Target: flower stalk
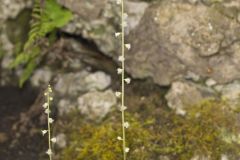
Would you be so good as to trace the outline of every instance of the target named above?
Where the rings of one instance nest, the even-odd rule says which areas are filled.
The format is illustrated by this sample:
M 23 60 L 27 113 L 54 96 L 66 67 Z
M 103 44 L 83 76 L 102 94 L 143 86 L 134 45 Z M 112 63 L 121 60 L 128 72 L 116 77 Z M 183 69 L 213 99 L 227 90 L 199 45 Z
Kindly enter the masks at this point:
M 127 153 L 129 152 L 129 148 L 126 145 L 126 134 L 125 130 L 129 127 L 129 123 L 125 121 L 125 111 L 127 108 L 125 105 L 125 83 L 128 84 L 130 83 L 131 79 L 125 77 L 125 49 L 126 47 L 129 51 L 131 47 L 131 45 L 129 44 L 125 44 L 125 28 L 127 25 L 126 21 L 127 15 L 125 12 L 124 7 L 124 0 L 117 0 L 117 4 L 121 6 L 121 33 L 117 32 L 116 34 L 115 32 L 115 37 L 119 37 L 121 34 L 121 54 L 118 59 L 121 63 L 121 68 L 118 68 L 117 71 L 118 74 L 121 75 L 121 92 L 116 92 L 116 96 L 119 98 L 121 98 L 121 105 L 120 112 L 121 110 L 122 128 L 122 137 L 118 137 L 116 138 L 120 141 L 122 141 L 123 159 L 124 160 L 128 159 L 127 158 Z
M 51 132 L 52 132 L 51 130 L 51 126 L 54 120 L 51 117 L 51 110 L 50 106 L 51 102 L 53 99 L 52 95 L 51 97 L 52 91 L 52 89 L 50 85 L 49 84 L 47 90 L 44 94 L 44 95 L 46 98 L 46 100 L 44 104 L 43 103 L 43 107 L 45 111 L 44 111 L 47 115 L 47 129 L 43 130 L 42 131 L 43 137 L 46 134 L 48 134 L 48 151 L 47 149 L 46 154 L 48 154 L 49 158 L 49 160 L 52 160 L 53 149 L 52 148 L 52 143 L 56 143 L 56 138 L 54 137 L 52 137 Z

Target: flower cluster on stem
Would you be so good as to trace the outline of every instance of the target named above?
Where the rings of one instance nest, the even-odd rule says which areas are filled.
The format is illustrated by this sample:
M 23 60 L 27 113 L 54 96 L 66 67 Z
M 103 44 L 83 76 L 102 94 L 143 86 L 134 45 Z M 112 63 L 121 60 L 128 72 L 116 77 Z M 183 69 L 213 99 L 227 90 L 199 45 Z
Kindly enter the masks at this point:
M 47 129 L 42 130 L 42 135 L 45 136 L 43 135 L 48 135 L 48 151 L 47 149 L 46 154 L 48 154 L 49 158 L 49 160 L 52 160 L 53 149 L 52 148 L 52 143 L 56 143 L 56 138 L 54 137 L 52 137 L 51 132 L 51 126 L 54 120 L 53 119 L 52 117 L 51 119 L 51 111 L 50 106 L 52 99 L 53 101 L 52 93 L 52 89 L 50 85 L 48 85 L 48 87 L 45 93 L 44 92 L 45 99 L 46 99 L 44 104 L 43 105 L 44 111 L 47 116 Z
M 126 134 L 125 130 L 130 126 L 128 122 L 125 119 L 125 111 L 127 108 L 125 105 L 125 84 L 129 84 L 131 81 L 131 79 L 125 77 L 125 48 L 129 50 L 131 49 L 131 45 L 125 43 L 125 27 L 127 27 L 127 23 L 126 20 L 128 16 L 124 9 L 124 0 L 116 0 L 116 3 L 121 6 L 121 32 L 119 32 L 115 33 L 115 37 L 120 37 L 121 35 L 121 54 L 118 59 L 121 63 L 121 68 L 118 68 L 117 71 L 118 74 L 121 75 L 121 92 L 118 91 L 115 93 L 117 97 L 121 99 L 121 107 L 120 107 L 122 122 L 122 136 L 119 136 L 116 138 L 120 141 L 122 141 L 123 159 L 124 160 L 128 159 L 127 158 L 127 153 L 128 153 L 130 149 L 126 146 Z

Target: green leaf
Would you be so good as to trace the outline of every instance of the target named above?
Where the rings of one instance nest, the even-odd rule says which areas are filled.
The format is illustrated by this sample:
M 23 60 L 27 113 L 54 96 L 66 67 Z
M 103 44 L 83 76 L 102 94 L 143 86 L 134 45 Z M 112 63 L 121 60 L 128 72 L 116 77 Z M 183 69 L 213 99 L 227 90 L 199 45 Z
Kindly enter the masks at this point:
M 19 86 L 22 87 L 23 85 L 26 81 L 26 79 L 27 81 L 36 67 L 37 66 L 36 59 L 33 59 L 29 61 L 26 68 L 25 69 L 23 73 L 20 78 Z
M 17 55 L 17 56 L 10 66 L 11 68 L 15 68 L 19 66 L 20 65 L 26 66 L 22 75 L 21 74 L 20 82 L 20 86 L 23 86 L 24 82 L 28 79 L 34 70 L 37 66 L 36 60 L 41 58 L 40 50 L 39 46 L 36 46 L 37 43 L 49 33 L 53 32 L 57 28 L 63 27 L 65 25 L 71 20 L 73 16 L 71 12 L 68 10 L 64 8 L 59 4 L 58 4 L 56 0 L 45 0 L 44 6 L 41 6 L 40 0 L 35 0 L 35 2 L 32 13 L 32 18 L 31 29 L 28 35 L 28 39 L 26 43 L 24 45 L 23 50 L 24 51 Z

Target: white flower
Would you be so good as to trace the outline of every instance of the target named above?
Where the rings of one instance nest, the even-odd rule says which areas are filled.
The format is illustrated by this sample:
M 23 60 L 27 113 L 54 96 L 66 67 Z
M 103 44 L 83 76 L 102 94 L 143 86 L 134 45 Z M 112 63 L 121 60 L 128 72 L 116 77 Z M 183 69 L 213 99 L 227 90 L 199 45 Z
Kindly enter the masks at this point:
M 57 139 L 56 137 L 55 137 L 50 140 L 54 143 L 56 143 Z
M 118 140 L 120 141 L 123 140 L 122 137 L 118 136 L 117 139 Z
M 127 19 L 128 15 L 127 13 L 124 13 L 123 16 L 124 19 Z
M 51 86 L 48 86 L 48 90 L 51 94 L 52 90 Z
M 131 48 L 131 44 L 125 44 L 125 46 L 129 51 Z
M 123 27 L 127 27 L 127 22 L 125 20 L 123 23 Z
M 116 97 L 120 97 L 121 96 L 121 92 L 115 92 Z
M 50 112 L 49 108 L 48 110 L 47 108 L 45 111 L 46 114 L 49 114 Z
M 124 122 L 123 126 L 126 128 L 129 128 L 130 124 L 128 122 Z
M 131 79 L 129 78 L 125 78 L 124 80 L 128 85 L 131 81 Z
M 120 111 L 124 111 L 128 108 L 125 106 L 121 106 L 120 109 Z
M 118 37 L 121 33 L 120 32 L 116 32 L 115 35 L 115 37 Z
M 121 62 L 122 62 L 126 59 L 122 56 L 119 56 L 118 60 Z
M 49 118 L 49 123 L 53 123 L 54 120 L 51 118 Z
M 52 150 L 50 149 L 49 149 L 45 152 L 47 153 L 45 154 L 52 155 Z
M 126 154 L 127 153 L 128 153 L 130 149 L 127 147 L 125 149 Z
M 53 99 L 53 97 L 50 97 L 49 100 L 52 101 Z
M 116 0 L 117 5 L 118 4 L 121 4 L 121 0 Z
M 44 103 L 43 106 L 43 108 L 47 109 L 46 108 L 48 107 L 48 103 Z
M 42 130 L 42 134 L 43 136 L 49 131 L 46 130 Z
M 44 95 L 47 96 L 48 94 L 49 93 L 45 92 Z
M 118 68 L 117 71 L 118 74 L 120 74 L 124 71 L 123 70 L 122 68 Z
M 209 30 L 211 30 L 212 32 L 213 28 L 213 27 L 211 23 L 208 23 Z

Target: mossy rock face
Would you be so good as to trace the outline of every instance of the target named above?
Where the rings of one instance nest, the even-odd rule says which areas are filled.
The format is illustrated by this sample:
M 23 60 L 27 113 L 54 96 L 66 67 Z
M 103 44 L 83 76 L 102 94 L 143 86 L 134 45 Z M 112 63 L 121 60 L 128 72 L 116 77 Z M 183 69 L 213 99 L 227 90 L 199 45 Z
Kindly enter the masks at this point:
M 170 0 L 163 0 L 158 3 L 154 3 L 149 7 L 147 9 L 138 26 L 129 34 L 128 41 L 133 47 L 126 56 L 126 69 L 133 77 L 142 79 L 150 76 L 154 81 L 156 83 L 162 86 L 170 86 L 173 82 L 185 79 L 188 75 L 189 71 L 199 76 L 201 79 L 210 78 L 221 84 L 229 83 L 239 78 L 240 76 L 237 65 L 232 62 L 240 62 L 239 50 L 235 49 L 233 45 L 240 46 L 239 42 L 235 41 L 239 38 L 239 33 L 240 25 L 236 18 L 238 15 L 238 3 L 235 5 L 227 2 L 227 1 L 214 3 L 211 5 L 206 5 L 200 2 L 195 4 L 190 3 L 186 0 L 180 0 L 176 1 Z M 234 58 L 230 57 L 230 53 Z
M 6 32 L 10 41 L 14 44 L 21 43 L 23 44 L 27 39 L 27 35 L 30 28 L 30 22 L 29 24 L 31 17 L 31 11 L 30 9 L 26 9 L 22 11 L 21 11 L 16 18 L 12 19 L 8 19 L 6 22 L 7 27 L 6 28 Z
M 65 129 L 68 134 L 69 142 L 69 146 L 62 151 L 60 157 L 61 160 L 105 160 L 109 160 L 122 159 L 122 141 L 117 139 L 118 135 L 121 137 L 122 130 L 121 132 L 121 124 L 115 119 L 110 119 L 106 121 L 99 125 L 92 123 L 87 123 L 80 120 L 75 119 L 75 121 Z M 128 154 L 129 159 L 134 160 L 146 160 L 150 159 L 151 151 L 150 152 L 151 146 L 151 142 L 153 137 L 152 133 L 143 126 L 148 124 L 142 124 L 135 119 L 128 117 L 130 125 L 126 132 L 127 136 L 127 147 L 129 147 L 130 151 Z
M 128 160 L 143 160 L 156 159 L 162 156 L 167 157 L 171 160 L 188 160 L 196 156 L 207 157 L 211 160 L 219 160 L 223 154 L 228 156 L 229 160 L 237 160 L 240 156 L 240 138 L 239 140 L 240 127 L 237 123 L 237 112 L 229 109 L 230 107 L 224 102 L 210 101 L 206 101 L 189 108 L 186 116 L 176 115 L 174 111 L 161 108 L 152 111 L 153 114 L 148 117 L 131 113 L 125 118 L 129 121 L 130 126 L 127 130 L 127 145 L 130 149 L 128 156 Z M 95 122 L 88 122 L 83 118 L 79 118 L 79 115 L 71 115 L 71 116 L 64 125 L 58 127 L 60 131 L 66 134 L 68 142 L 67 147 L 58 154 L 61 160 L 99 160 L 122 159 L 122 154 L 121 141 L 117 141 L 117 137 L 121 135 L 121 119 L 116 112 L 97 125 Z
M 160 126 L 158 129 L 156 136 L 159 146 L 157 149 L 158 154 L 168 155 L 174 159 L 185 160 L 190 159 L 195 156 L 200 156 L 209 157 L 210 160 L 219 160 L 223 154 L 227 155 L 232 160 L 234 160 L 240 157 L 240 144 L 236 138 L 232 140 L 232 137 L 238 137 L 240 129 L 237 118 L 237 112 L 230 110 L 230 107 L 224 102 L 209 101 L 205 101 L 198 105 L 192 107 L 188 110 L 188 114 L 185 116 L 179 116 L 169 112 L 162 111 L 162 117 L 160 121 Z

